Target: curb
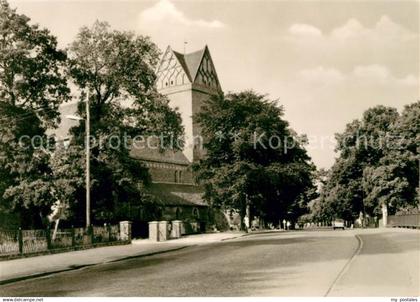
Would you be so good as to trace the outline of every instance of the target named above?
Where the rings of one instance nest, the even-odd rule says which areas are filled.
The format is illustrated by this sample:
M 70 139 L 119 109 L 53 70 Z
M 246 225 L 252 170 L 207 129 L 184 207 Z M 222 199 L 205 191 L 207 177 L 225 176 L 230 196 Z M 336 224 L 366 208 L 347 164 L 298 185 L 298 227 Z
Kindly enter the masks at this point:
M 284 230 L 281 231 L 277 230 L 268 230 L 270 231 L 265 231 L 251 232 L 243 234 L 241 237 L 246 236 L 258 235 L 263 234 L 271 234 L 275 233 L 277 234 L 281 233 L 285 233 L 293 231 L 296 231 L 294 230 L 286 230 L 288 231 Z
M 360 234 L 355 234 L 354 236 L 357 240 L 358 241 L 358 245 L 356 249 L 351 257 L 346 263 L 340 271 L 324 295 L 324 297 L 327 297 L 332 291 L 338 282 L 342 277 L 348 270 L 350 266 L 358 255 L 359 255 L 363 247 L 363 241 L 359 235 Z
M 59 273 L 76 270 L 92 266 L 110 263 L 115 263 L 121 261 L 150 256 L 167 253 L 184 249 L 189 247 L 193 247 L 199 244 L 188 244 L 185 245 L 169 249 L 162 250 L 143 254 L 139 254 L 131 256 L 127 256 L 125 257 L 112 260 L 99 262 L 95 263 L 78 265 L 72 265 L 66 268 L 53 271 L 38 273 L 33 274 L 19 277 L 9 278 L 11 279 L 0 280 L 0 285 L 4 285 L 21 281 L 43 277 Z M 222 242 L 227 240 L 231 240 L 243 237 L 247 235 L 252 235 L 248 233 L 247 233 L 236 236 L 222 239 L 218 242 Z
M 128 256 L 123 258 L 116 259 L 105 262 L 99 263 L 97 264 L 103 264 L 120 262 L 121 261 L 144 257 L 148 256 L 152 256 L 180 250 L 185 249 L 189 247 L 198 246 L 196 245 L 186 245 L 184 246 L 178 247 L 166 250 L 164 250 L 142 254 L 132 256 Z
M 184 246 L 178 247 L 170 249 L 158 251 L 142 254 L 135 255 L 133 256 L 129 256 L 117 259 L 95 263 L 78 265 L 72 265 L 66 268 L 53 271 L 39 273 L 18 277 L 2 280 L 0 280 L 0 285 L 4 285 L 21 281 L 38 278 L 48 276 L 54 274 L 70 271 L 76 270 L 97 265 L 112 263 L 116 263 L 117 262 L 136 258 L 140 258 L 150 256 L 181 250 L 190 247 L 197 245 L 186 245 Z
M 283 231 L 269 230 L 271 231 L 269 231 L 251 232 L 242 234 L 235 237 L 231 237 L 223 239 L 220 240 L 223 241 L 231 240 L 235 239 L 250 236 L 256 235 L 267 234 L 272 234 L 277 233 L 275 234 L 282 233 L 286 233 L 291 232 L 291 230 Z
M 123 245 L 127 245 L 131 243 L 131 242 L 127 240 L 125 241 L 114 241 L 110 242 L 96 243 L 88 245 L 82 245 L 70 247 L 52 249 L 44 251 L 19 254 L 0 255 L 0 261 L 6 261 L 34 257 L 41 256 L 50 255 L 69 252 L 86 250 L 91 249 L 105 247 L 118 246 Z
M 244 234 L 242 234 L 237 236 L 225 238 L 221 239 L 220 242 L 228 241 L 231 240 L 243 237 L 249 235 L 246 233 Z

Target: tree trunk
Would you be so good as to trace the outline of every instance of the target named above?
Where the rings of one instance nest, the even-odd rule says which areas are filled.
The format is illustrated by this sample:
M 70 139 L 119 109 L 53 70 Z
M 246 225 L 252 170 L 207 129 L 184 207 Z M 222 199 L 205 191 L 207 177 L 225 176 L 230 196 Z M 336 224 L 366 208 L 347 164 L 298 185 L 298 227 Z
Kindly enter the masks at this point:
M 246 208 L 245 221 L 246 231 L 248 232 L 250 228 L 251 222 L 250 206 L 249 203 L 247 203 Z
M 382 221 L 383 227 L 386 227 L 387 225 L 388 210 L 387 205 L 386 203 L 382 203 L 382 208 L 381 206 L 382 214 Z
M 245 229 L 244 216 L 245 218 L 246 211 L 245 207 L 241 207 L 240 212 L 240 230 L 244 231 Z
M 55 222 L 55 226 L 52 238 L 53 242 L 56 238 L 57 232 L 58 231 L 58 227 L 60 219 L 57 219 Z

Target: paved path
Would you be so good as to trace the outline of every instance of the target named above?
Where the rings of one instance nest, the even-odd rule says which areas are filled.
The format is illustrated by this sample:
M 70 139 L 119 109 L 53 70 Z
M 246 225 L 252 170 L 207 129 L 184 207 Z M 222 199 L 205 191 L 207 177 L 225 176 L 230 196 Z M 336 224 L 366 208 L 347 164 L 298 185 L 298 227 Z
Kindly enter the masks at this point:
M 332 296 L 418 296 L 420 292 L 419 274 L 420 232 L 412 230 L 384 229 L 386 230 L 304 231 L 252 235 L 230 240 L 198 245 L 167 253 L 97 265 L 76 270 L 0 286 L 0 292 L 7 296 L 21 295 L 26 296 L 323 296 L 327 295 Z
M 171 240 L 164 242 L 154 242 L 147 240 L 134 240 L 131 245 L 111 246 L 49 255 L 18 259 L 6 261 L 0 261 L 0 284 L 8 283 L 13 280 L 34 276 L 45 275 L 57 272 L 104 263 L 114 262 L 125 258 L 136 257 L 181 249 L 193 245 L 200 245 L 235 238 L 243 235 L 243 233 L 237 232 L 227 232 L 223 233 L 202 234 L 186 236 L 176 240 Z

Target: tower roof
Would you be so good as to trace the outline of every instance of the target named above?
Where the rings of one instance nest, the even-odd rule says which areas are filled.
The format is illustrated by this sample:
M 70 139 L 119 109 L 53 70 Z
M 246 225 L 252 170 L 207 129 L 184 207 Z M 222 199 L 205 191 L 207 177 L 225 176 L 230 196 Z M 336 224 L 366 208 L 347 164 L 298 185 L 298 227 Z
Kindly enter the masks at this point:
M 178 52 L 174 51 L 173 52 L 174 54 L 178 60 L 182 67 L 184 71 L 187 75 L 191 83 L 193 80 L 193 79 L 191 75 L 189 70 L 190 70 L 185 59 L 185 56 Z
M 183 65 L 184 69 L 187 74 L 189 74 L 191 82 L 194 82 L 196 75 L 201 63 L 202 59 L 207 48 L 207 45 L 206 47 L 200 50 L 187 54 L 181 54 L 175 51 L 173 51 L 176 56 L 180 62 L 181 65 Z
M 169 45 L 164 54 L 157 70 L 157 76 L 158 88 L 162 89 L 168 87 L 180 84 L 185 84 L 185 80 L 190 81 L 188 82 L 210 87 L 214 89 L 221 90 L 219 80 L 207 46 L 200 50 L 191 53 L 185 54 L 172 50 Z M 188 79 L 182 79 L 183 74 Z

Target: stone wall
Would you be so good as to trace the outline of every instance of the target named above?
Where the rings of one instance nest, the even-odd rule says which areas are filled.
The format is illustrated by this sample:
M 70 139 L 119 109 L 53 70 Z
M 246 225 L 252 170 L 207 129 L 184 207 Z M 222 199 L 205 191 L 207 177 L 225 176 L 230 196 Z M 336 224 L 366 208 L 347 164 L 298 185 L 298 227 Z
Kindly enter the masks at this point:
M 149 234 L 149 239 L 152 241 L 165 241 L 171 239 L 178 239 L 183 235 L 196 234 L 202 231 L 200 222 L 184 222 L 179 220 L 169 221 L 163 221 L 150 221 L 148 226 Z
M 404 215 L 392 215 L 387 217 L 387 227 L 397 227 L 416 228 L 420 228 L 420 214 L 408 214 Z

